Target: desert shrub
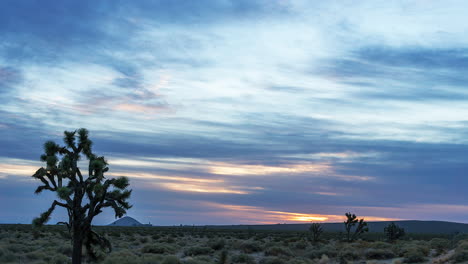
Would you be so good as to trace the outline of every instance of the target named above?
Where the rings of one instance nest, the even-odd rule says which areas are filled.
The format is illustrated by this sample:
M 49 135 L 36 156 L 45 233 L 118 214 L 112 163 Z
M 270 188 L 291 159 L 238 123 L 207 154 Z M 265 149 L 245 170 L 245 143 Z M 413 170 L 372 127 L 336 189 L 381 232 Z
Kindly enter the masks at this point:
M 290 256 L 294 255 L 292 253 L 289 249 L 281 247 L 270 247 L 265 250 L 265 255 L 268 256 L 282 256 L 280 255 L 286 256 Z
M 254 264 L 256 263 L 254 258 L 252 256 L 245 254 L 239 254 L 231 257 L 231 262 L 234 263 L 241 263 Z
M 39 231 L 40 230 L 35 229 L 32 231 L 33 240 L 34 238 L 35 240 L 41 238 L 45 236 Z
M 395 255 L 391 250 L 387 249 L 378 249 L 370 248 L 365 251 L 365 255 L 366 259 L 376 259 L 381 260 L 386 259 L 390 259 L 395 257 Z
M 179 241 L 176 243 L 176 244 L 181 247 L 187 246 L 187 241 L 183 240 Z
M 227 242 L 223 239 L 215 239 L 217 240 L 213 240 L 209 241 L 208 245 L 214 250 L 220 250 L 224 248 L 226 243 Z
M 417 263 L 425 261 L 427 255 L 422 251 L 417 248 L 412 248 L 410 249 L 404 253 L 403 258 L 404 256 L 404 263 Z
M 426 256 L 429 254 L 430 250 L 430 246 L 429 242 L 425 241 L 410 241 L 412 242 L 400 243 L 396 245 L 395 246 L 395 252 L 397 252 L 399 256 L 401 256 L 405 257 L 405 255 L 414 253 L 414 251 L 419 251 L 422 255 Z
M 59 252 L 66 256 L 71 256 L 72 254 L 73 249 L 72 248 L 70 245 L 63 245 L 58 248 L 58 252 Z
M 166 256 L 162 262 L 161 264 L 181 264 L 181 262 L 179 258 L 175 256 Z
M 174 243 L 177 241 L 172 237 L 169 236 L 165 238 L 164 242 L 167 243 Z
M 145 245 L 141 250 L 142 253 L 162 254 L 168 253 L 169 254 L 175 253 L 176 250 L 175 249 L 173 246 L 159 243 L 155 244 L 153 244 Z
M 369 245 L 369 248 L 380 249 L 390 249 L 392 248 L 392 244 L 386 242 L 378 241 L 376 242 L 374 242 Z
M 139 238 L 140 243 L 143 243 L 144 244 L 148 242 L 149 240 L 149 238 L 145 236 Z
M 240 244 L 240 250 L 244 252 L 245 253 L 250 253 L 262 251 L 262 247 L 260 243 L 256 241 L 246 241 Z
M 219 257 L 217 264 L 227 264 L 228 258 L 228 251 L 226 250 L 224 250 L 220 252 Z
M 70 258 L 66 256 L 61 254 L 57 254 L 52 257 L 49 263 L 52 264 L 67 264 L 71 262 L 71 260 Z
M 192 259 L 185 260 L 183 263 L 186 264 L 214 264 L 214 263 L 210 257 L 206 256 L 198 256 Z
M 319 259 L 323 256 L 321 255 L 325 255 L 329 257 L 336 257 L 338 254 L 337 249 L 330 245 L 326 245 L 320 248 L 314 249 L 313 249 L 306 253 L 306 256 L 311 259 Z
M 459 241 L 458 245 L 453 256 L 452 255 L 452 260 L 456 263 L 464 262 L 468 261 L 468 241 L 464 240 L 460 240 L 462 241 Z
M 49 261 L 55 253 L 56 252 L 52 252 L 48 251 L 47 252 L 41 251 L 32 251 L 25 254 L 26 258 L 30 260 L 44 260 Z
M 6 263 L 15 261 L 17 259 L 15 255 L 10 251 L 5 249 L 0 248 L 0 263 Z
M 144 254 L 139 258 L 137 258 L 137 263 L 140 264 L 148 264 L 161 263 L 162 259 L 163 261 L 164 256 L 160 255 L 148 254 Z
M 269 256 L 269 257 L 262 258 L 259 262 L 259 264 L 284 264 L 289 263 L 279 258 L 275 257 L 273 257 Z
M 299 257 L 301 258 L 295 258 L 291 260 L 288 260 L 288 264 L 315 264 L 317 263 L 309 259 L 303 258 Z
M 111 254 L 106 257 L 101 263 L 104 264 L 139 264 L 139 261 L 137 256 L 122 256 L 116 255 L 111 253 Z
M 308 245 L 308 243 L 306 241 L 302 240 L 300 241 L 296 241 L 298 242 L 294 243 L 293 247 L 297 249 L 306 249 Z
M 208 247 L 193 246 L 193 247 L 188 248 L 184 250 L 184 255 L 186 256 L 190 256 L 205 255 L 210 254 L 213 252 L 212 248 Z
M 384 228 L 384 232 L 388 240 L 392 242 L 404 236 L 405 234 L 405 230 L 397 225 L 393 222 Z
M 468 234 L 462 233 L 457 233 L 459 234 L 455 234 L 451 239 L 452 245 L 454 246 L 458 244 L 459 244 L 460 241 L 464 240 L 468 240 Z
M 450 244 L 450 241 L 447 239 L 439 238 L 435 238 L 430 241 L 431 248 L 435 249 L 438 255 L 442 254 L 445 250 L 449 248 Z
M 359 259 L 360 257 L 355 250 L 347 248 L 347 249 L 340 250 L 337 256 L 341 264 L 342 263 L 346 263 L 349 261 L 351 261 Z
M 468 240 L 461 240 L 458 242 L 457 249 L 459 250 L 464 249 L 468 250 Z
M 468 250 L 464 249 L 460 249 L 462 250 L 456 250 L 453 256 L 452 255 L 452 259 L 455 263 L 466 262 L 468 261 Z

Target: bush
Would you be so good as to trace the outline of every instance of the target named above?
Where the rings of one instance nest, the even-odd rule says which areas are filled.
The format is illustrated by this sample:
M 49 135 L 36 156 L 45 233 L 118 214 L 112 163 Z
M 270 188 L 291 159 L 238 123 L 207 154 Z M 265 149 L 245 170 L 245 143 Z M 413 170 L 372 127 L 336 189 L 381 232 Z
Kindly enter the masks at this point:
M 417 248 L 413 248 L 404 253 L 404 263 L 417 263 L 425 261 L 426 257 L 426 254 L 425 254 L 420 250 Z
M 275 257 L 268 257 L 261 259 L 259 263 L 260 264 L 285 264 L 288 263 L 283 260 L 279 258 Z
M 386 242 L 378 241 L 377 242 L 373 242 L 370 246 L 369 244 L 369 248 L 380 249 L 390 249 L 392 248 L 392 244 Z
M 366 259 L 378 259 L 376 260 L 390 259 L 395 257 L 395 255 L 391 250 L 385 249 L 377 249 L 371 248 L 365 251 L 365 255 Z
M 393 222 L 384 228 L 384 232 L 387 237 L 388 240 L 393 242 L 394 241 L 404 236 L 405 234 L 405 230 L 397 225 Z
M 291 251 L 289 249 L 281 247 L 272 247 L 265 250 L 265 255 L 268 256 L 282 256 L 280 255 L 287 256 L 291 256 L 293 255 Z
M 316 262 L 311 261 L 313 260 L 302 258 L 295 258 L 291 260 L 288 260 L 288 264 L 316 264 Z
M 64 255 L 60 254 L 59 255 L 55 255 L 54 258 L 53 256 L 50 262 L 52 264 L 67 264 L 71 262 L 71 259 L 68 257 Z
M 395 249 L 398 251 L 399 255 L 404 257 L 406 255 L 415 251 L 419 251 L 422 255 L 427 256 L 430 252 L 430 246 L 428 241 L 411 241 L 413 242 L 408 242 L 395 245 Z
M 455 263 L 466 262 L 468 261 L 468 250 L 464 249 L 460 250 L 456 250 L 453 256 L 452 255 L 452 259 Z
M 71 246 L 69 245 L 64 245 L 60 247 L 59 246 L 58 252 L 59 252 L 66 256 L 70 256 L 71 258 L 73 250 Z
M 442 254 L 445 250 L 449 248 L 450 244 L 450 241 L 447 239 L 439 238 L 435 238 L 430 241 L 431 248 L 435 249 L 438 255 Z
M 468 250 L 468 241 L 466 240 L 462 240 L 458 242 L 457 249 L 459 250 L 463 249 Z
M 294 244 L 294 248 L 299 249 L 306 249 L 308 245 L 309 244 L 305 241 L 301 240 L 302 241 L 299 241 Z
M 242 251 L 245 253 L 250 253 L 262 251 L 262 248 L 259 242 L 249 241 L 244 241 L 240 246 L 241 251 Z
M 452 260 L 456 263 L 464 262 L 468 261 L 468 241 L 464 240 L 460 240 L 462 241 L 459 241 L 458 245 L 453 256 L 452 255 Z
M 139 258 L 136 259 L 138 264 L 148 264 L 161 263 L 163 256 L 159 255 L 148 254 L 144 254 Z M 126 262 L 122 262 L 122 264 L 124 263 Z
M 206 256 L 199 256 L 192 259 L 189 259 L 184 261 L 184 264 L 214 264 L 214 263 L 210 257 Z
M 214 250 L 219 250 L 223 249 L 226 243 L 224 239 L 219 239 L 211 241 L 208 243 L 209 247 L 210 247 Z
M 360 258 L 358 254 L 357 255 L 356 250 L 350 249 L 343 249 L 345 250 L 340 250 L 338 254 L 338 258 L 341 264 L 342 263 L 346 263 L 349 261 L 351 261 L 356 260 Z
M 193 247 L 188 248 L 184 251 L 184 255 L 187 256 L 205 255 L 211 254 L 213 252 L 212 248 L 207 247 L 203 247 L 195 246 Z
M 307 257 L 311 259 L 318 259 L 322 258 L 323 255 L 325 255 L 328 257 L 336 257 L 338 254 L 337 249 L 333 247 L 330 245 L 324 245 L 326 246 L 316 249 L 314 249 L 310 251 L 306 254 Z
M 252 256 L 245 254 L 238 254 L 240 255 L 235 255 L 231 257 L 231 262 L 234 263 L 241 263 L 254 264 L 256 263 L 254 258 Z
M 152 244 L 148 245 L 145 245 L 141 250 L 142 253 L 162 254 L 168 253 L 171 254 L 175 253 L 176 250 L 171 246 L 170 245 L 162 244 Z
M 16 257 L 11 251 L 5 249 L 0 248 L 0 263 L 5 263 L 12 262 L 18 259 Z
M 181 262 L 178 257 L 174 256 L 167 256 L 162 262 L 162 264 L 181 264 Z

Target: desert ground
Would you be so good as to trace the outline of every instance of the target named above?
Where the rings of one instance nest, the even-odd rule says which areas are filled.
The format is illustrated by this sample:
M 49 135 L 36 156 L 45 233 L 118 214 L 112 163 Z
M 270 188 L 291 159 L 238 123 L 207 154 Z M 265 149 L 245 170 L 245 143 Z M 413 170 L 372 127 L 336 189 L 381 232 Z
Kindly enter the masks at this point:
M 201 227 L 94 227 L 97 232 L 104 234 L 112 242 L 113 250 L 109 253 L 103 252 L 97 263 L 113 264 L 118 263 L 140 264 L 147 263 L 175 264 L 179 263 L 190 264 L 244 263 L 251 264 L 289 264 L 361 263 L 366 264 L 376 263 L 468 263 L 468 235 L 464 234 L 441 235 L 421 234 L 407 234 L 404 238 L 392 243 L 386 242 L 384 233 L 366 233 L 358 240 L 351 242 L 342 241 L 343 233 L 323 233 L 320 242 L 311 242 L 309 232 L 238 230 L 230 230 L 210 229 Z M 0 225 L 0 263 L 51 263 L 58 264 L 71 262 L 72 247 L 65 227 L 50 225 L 35 230 L 29 225 Z M 89 259 L 86 263 L 92 263 Z

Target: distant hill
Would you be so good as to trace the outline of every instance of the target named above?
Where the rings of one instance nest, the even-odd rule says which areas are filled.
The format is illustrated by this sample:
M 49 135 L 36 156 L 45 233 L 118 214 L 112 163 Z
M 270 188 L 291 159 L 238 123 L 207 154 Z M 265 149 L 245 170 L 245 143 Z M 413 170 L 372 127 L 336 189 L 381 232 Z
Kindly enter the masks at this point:
M 404 228 L 407 233 L 420 233 L 443 234 L 464 233 L 468 233 L 468 224 L 442 221 L 428 221 L 409 220 L 405 221 L 393 221 L 399 226 Z M 212 226 L 206 226 L 209 228 L 236 229 L 268 230 L 281 231 L 304 231 L 309 230 L 310 224 L 275 224 L 273 225 L 234 225 Z M 381 222 L 368 222 L 370 232 L 383 232 L 386 226 L 392 222 L 390 221 L 383 221 Z M 344 231 L 344 223 L 324 223 L 322 224 L 324 231 L 333 232 L 337 232 Z
M 143 224 L 131 217 L 127 216 L 124 217 L 119 219 L 108 225 L 111 226 L 128 226 L 126 227 L 133 226 L 152 226 L 149 224 Z

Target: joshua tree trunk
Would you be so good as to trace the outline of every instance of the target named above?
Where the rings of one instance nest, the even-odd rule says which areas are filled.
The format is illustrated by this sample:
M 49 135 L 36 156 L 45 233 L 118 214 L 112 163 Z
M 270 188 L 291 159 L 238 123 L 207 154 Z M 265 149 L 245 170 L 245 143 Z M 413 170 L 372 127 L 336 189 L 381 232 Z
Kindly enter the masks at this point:
M 82 251 L 83 239 L 80 233 L 74 233 L 73 242 L 73 243 L 72 264 L 81 264 L 82 262 Z

